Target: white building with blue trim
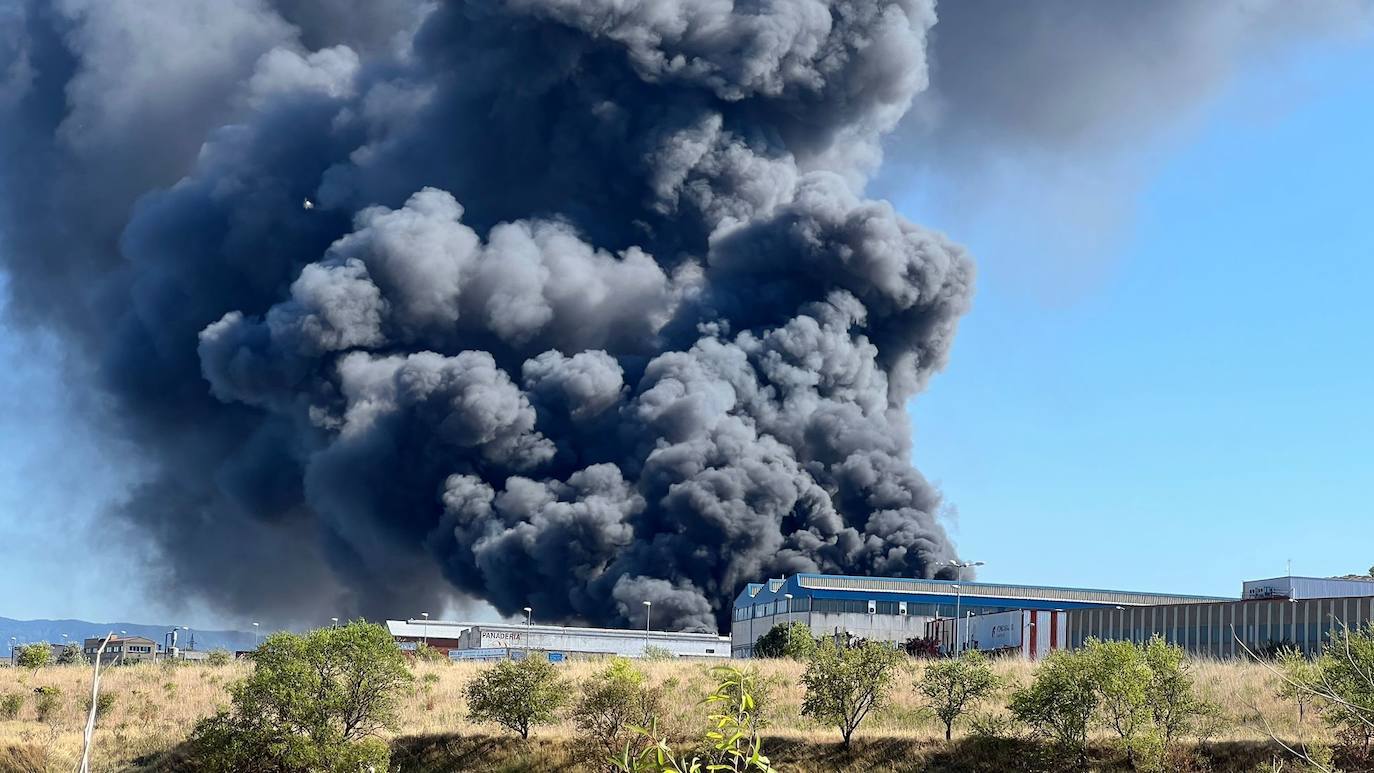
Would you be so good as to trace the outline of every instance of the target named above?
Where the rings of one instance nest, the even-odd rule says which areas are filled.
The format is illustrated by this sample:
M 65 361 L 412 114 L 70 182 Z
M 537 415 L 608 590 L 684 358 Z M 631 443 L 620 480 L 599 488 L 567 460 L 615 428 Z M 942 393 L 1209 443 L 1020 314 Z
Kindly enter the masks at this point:
M 751 658 L 755 642 L 775 625 L 791 621 L 806 624 L 816 636 L 846 633 L 859 637 L 897 643 L 926 636 L 926 623 L 935 619 L 1011 610 L 1068 610 L 1090 608 L 1136 607 L 1215 602 L 1225 600 L 1217 597 L 926 579 L 801 574 L 747 585 L 734 600 L 731 629 L 731 655 Z

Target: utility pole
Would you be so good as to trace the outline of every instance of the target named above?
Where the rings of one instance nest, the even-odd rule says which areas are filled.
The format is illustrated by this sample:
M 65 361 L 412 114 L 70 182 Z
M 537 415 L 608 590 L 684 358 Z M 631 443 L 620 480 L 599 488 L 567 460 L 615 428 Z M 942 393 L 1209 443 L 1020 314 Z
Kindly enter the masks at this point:
M 642 602 L 646 609 L 645 647 L 644 655 L 647 659 L 649 652 L 649 637 L 652 602 L 647 600 Z

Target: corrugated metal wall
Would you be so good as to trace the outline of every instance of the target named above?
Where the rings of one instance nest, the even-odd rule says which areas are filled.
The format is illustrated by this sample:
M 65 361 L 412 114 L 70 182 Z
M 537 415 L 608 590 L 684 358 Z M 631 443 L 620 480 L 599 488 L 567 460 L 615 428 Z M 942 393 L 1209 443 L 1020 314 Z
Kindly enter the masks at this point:
M 1317 652 L 1329 638 L 1330 634 L 1344 626 L 1357 628 L 1374 622 L 1374 598 L 1343 597 L 1302 600 L 1251 600 L 1206 604 L 1181 604 L 1119 609 L 1104 608 L 1067 611 L 1069 647 L 1078 648 L 1089 638 L 1145 642 L 1156 634 L 1196 656 L 1230 658 L 1244 655 L 1244 647 L 1259 651 L 1276 646 L 1293 646 L 1309 654 Z

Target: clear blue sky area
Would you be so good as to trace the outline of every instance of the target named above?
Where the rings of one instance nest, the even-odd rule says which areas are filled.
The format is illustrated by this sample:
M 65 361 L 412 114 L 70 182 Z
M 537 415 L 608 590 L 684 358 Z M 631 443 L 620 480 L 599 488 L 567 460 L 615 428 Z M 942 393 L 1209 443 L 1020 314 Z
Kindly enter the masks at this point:
M 1282 574 L 1290 557 L 1295 573 L 1322 575 L 1366 570 L 1374 561 L 1369 489 L 1374 480 L 1374 302 L 1374 51 L 1366 48 L 1308 54 L 1280 75 L 1260 67 L 1247 72 L 1169 138 L 1132 159 L 1140 185 L 1129 185 L 1111 233 L 1064 261 L 1029 214 L 994 196 L 966 215 L 923 205 L 916 190 L 898 191 L 900 208 L 967 244 L 980 265 L 976 306 L 962 324 L 949 369 L 913 405 L 917 466 L 944 490 L 954 518 L 950 528 L 965 558 L 987 561 L 981 577 L 988 580 L 1236 595 L 1243 579 Z M 0 331 L 0 616 L 166 621 L 168 615 L 135 593 L 128 576 L 98 570 L 119 567 L 120 557 L 104 553 L 99 512 L 132 474 L 118 454 L 98 447 L 66 409 L 54 345 Z M 187 612 L 180 620 L 199 625 L 236 622 Z
M 968 233 L 946 226 L 979 257 L 980 275 L 975 308 L 962 325 L 950 366 L 914 404 L 917 466 L 941 487 L 958 514 L 953 533 L 965 558 L 987 561 L 981 579 L 1235 595 L 1243 579 L 1283 575 L 1290 557 L 1294 574 L 1325 575 L 1366 571 L 1374 561 L 1374 406 L 1374 195 L 1374 52 L 1367 48 L 1310 55 L 1282 77 L 1264 70 L 1247 75 L 1207 108 L 1185 137 L 1157 155 L 1115 247 L 1073 299 L 1049 298 L 1021 264 L 1052 248 L 1018 241 L 1027 234 L 996 231 L 996 212 Z

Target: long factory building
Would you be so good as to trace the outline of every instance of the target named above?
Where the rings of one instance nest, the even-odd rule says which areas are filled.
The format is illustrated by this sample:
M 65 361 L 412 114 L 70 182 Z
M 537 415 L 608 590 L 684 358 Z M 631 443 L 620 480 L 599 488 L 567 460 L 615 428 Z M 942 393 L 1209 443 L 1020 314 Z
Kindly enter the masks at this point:
M 816 636 L 845 633 L 862 638 L 898 643 L 927 636 L 927 624 L 937 619 L 1016 610 L 1066 610 L 1122 606 L 1129 607 L 1222 601 L 1215 597 L 1123 591 L 905 578 L 801 574 L 747 585 L 734 600 L 731 629 L 731 652 L 734 657 L 752 657 L 754 643 L 775 625 L 789 621 L 807 624 Z
M 412 619 L 404 621 L 391 620 L 387 623 L 389 631 L 403 650 L 415 650 L 421 643 L 444 652 L 454 659 L 484 659 L 484 653 L 515 656 L 529 652 L 543 652 L 565 657 L 591 657 L 620 656 L 637 658 L 656 651 L 676 657 L 728 658 L 730 654 L 730 639 L 712 633 L 680 632 L 503 623 L 468 622 Z
M 1240 598 L 1233 598 L 900 578 L 878 578 L 803 574 L 748 585 L 735 600 L 730 645 L 734 657 L 751 657 L 754 643 L 776 624 L 792 621 L 806 624 L 816 636 L 843 634 L 897 643 L 930 636 L 947 652 L 970 648 L 1017 651 L 1036 658 L 1055 648 L 1080 648 L 1088 639 L 1146 641 L 1157 635 L 1199 657 L 1228 658 L 1290 646 L 1309 654 L 1317 652 L 1335 631 L 1374 624 L 1374 578 L 1322 578 L 1286 577 L 1244 582 Z M 1000 618 L 1017 612 L 1016 623 L 1008 626 Z

